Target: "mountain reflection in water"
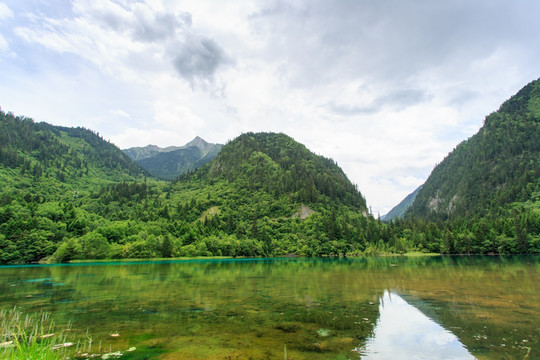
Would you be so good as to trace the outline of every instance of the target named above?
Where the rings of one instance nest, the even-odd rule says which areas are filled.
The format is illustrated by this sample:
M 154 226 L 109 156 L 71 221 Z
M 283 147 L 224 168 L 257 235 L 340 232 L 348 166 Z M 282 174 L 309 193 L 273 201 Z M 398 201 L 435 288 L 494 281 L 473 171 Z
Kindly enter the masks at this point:
M 453 333 L 447 330 L 425 315 L 420 310 L 409 304 L 396 293 L 385 291 L 379 306 L 380 316 L 378 320 L 372 337 L 368 339 L 365 345 L 356 349 L 362 360 L 409 359 L 435 359 L 456 360 L 475 359 Z

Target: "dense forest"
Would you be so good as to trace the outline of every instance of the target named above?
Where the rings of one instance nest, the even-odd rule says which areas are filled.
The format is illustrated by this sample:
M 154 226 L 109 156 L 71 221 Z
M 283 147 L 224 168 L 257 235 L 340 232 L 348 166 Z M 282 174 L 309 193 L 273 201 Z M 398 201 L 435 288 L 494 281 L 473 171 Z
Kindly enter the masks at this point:
M 502 105 L 499 110 L 486 117 L 484 124 L 477 134 L 458 145 L 434 170 L 419 192 L 405 216 L 408 220 L 404 223 L 414 223 L 418 218 L 427 221 L 441 222 L 451 236 L 445 238 L 443 251 L 449 253 L 516 253 L 539 252 L 540 242 L 540 79 L 530 83 Z
M 499 110 L 486 117 L 484 125 L 477 134 L 457 146 L 434 170 L 418 194 L 410 210 L 411 214 L 431 219 L 448 219 L 475 216 L 484 216 L 505 206 L 510 203 L 517 202 L 523 203 L 539 197 L 540 185 L 540 80 L 529 84 L 501 106 Z
M 271 133 L 246 133 L 226 144 L 217 157 L 204 165 L 169 182 L 154 178 L 115 146 L 90 130 L 54 126 L 0 111 L 0 263 L 27 263 L 41 261 L 63 262 L 72 260 L 196 256 L 339 256 L 387 253 L 424 252 L 474 254 L 540 253 L 540 247 L 540 126 L 540 86 L 537 80 L 527 86 L 488 117 L 479 133 L 461 144 L 435 169 L 420 191 L 403 219 L 383 223 L 369 213 L 364 197 L 333 160 L 316 155 L 287 135 Z

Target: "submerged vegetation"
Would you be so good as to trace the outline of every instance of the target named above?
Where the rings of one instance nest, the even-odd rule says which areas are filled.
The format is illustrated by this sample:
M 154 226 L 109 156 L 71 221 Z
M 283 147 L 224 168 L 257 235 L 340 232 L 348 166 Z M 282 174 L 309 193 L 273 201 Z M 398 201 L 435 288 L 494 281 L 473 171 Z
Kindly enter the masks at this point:
M 537 81 L 528 85 L 488 118 L 479 133 L 458 146 L 433 172 L 403 219 L 386 223 L 374 218 L 367 207 L 365 199 L 334 161 L 315 154 L 285 134 L 245 133 L 224 146 L 217 157 L 205 165 L 169 183 L 153 178 L 116 147 L 88 129 L 58 127 L 0 111 L 0 263 L 28 263 L 40 261 L 66 262 L 70 260 L 210 256 L 246 257 L 299 256 L 342 256 L 389 253 L 420 252 L 458 254 L 531 254 L 540 252 L 540 136 L 539 113 L 540 85 Z

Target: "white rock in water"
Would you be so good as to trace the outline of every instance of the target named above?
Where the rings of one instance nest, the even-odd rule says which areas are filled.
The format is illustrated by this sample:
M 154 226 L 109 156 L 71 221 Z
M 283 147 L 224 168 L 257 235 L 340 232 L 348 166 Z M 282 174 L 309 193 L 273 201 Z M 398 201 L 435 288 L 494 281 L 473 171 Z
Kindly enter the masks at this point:
M 326 329 L 320 329 L 318 330 L 317 331 L 318 335 L 322 337 L 326 337 L 329 336 L 330 332 L 330 330 Z
M 105 360 L 108 359 L 116 357 L 120 357 L 124 354 L 120 351 L 116 351 L 118 352 L 107 353 L 102 355 L 101 359 Z

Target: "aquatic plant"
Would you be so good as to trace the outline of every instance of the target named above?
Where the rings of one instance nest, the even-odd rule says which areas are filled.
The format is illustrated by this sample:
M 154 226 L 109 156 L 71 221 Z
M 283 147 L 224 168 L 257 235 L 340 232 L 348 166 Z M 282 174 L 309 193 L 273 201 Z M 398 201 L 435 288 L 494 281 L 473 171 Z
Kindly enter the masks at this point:
M 72 331 L 70 322 L 64 330 L 58 330 L 50 318 L 50 314 L 45 312 L 29 315 L 25 315 L 15 307 L 14 308 L 0 310 L 0 358 L 14 360 L 63 360 L 72 358 L 81 359 L 92 357 L 99 357 L 103 359 L 114 359 L 124 356 L 122 351 L 113 351 L 111 346 L 108 350 L 103 349 L 100 341 L 98 353 L 92 353 L 93 340 L 87 329 L 83 343 L 80 339 L 75 343 L 73 339 L 77 335 Z M 125 352 L 133 352 L 137 348 L 131 347 Z
M 16 308 L 6 310 L 0 310 L 0 328 L 1 332 L 0 349 L 0 357 L 4 359 L 21 359 L 30 360 L 34 359 L 47 360 L 65 359 L 67 350 L 73 343 L 66 340 L 65 330 L 56 334 L 54 323 L 50 318 L 50 314 L 43 312 L 31 315 L 25 315 Z

